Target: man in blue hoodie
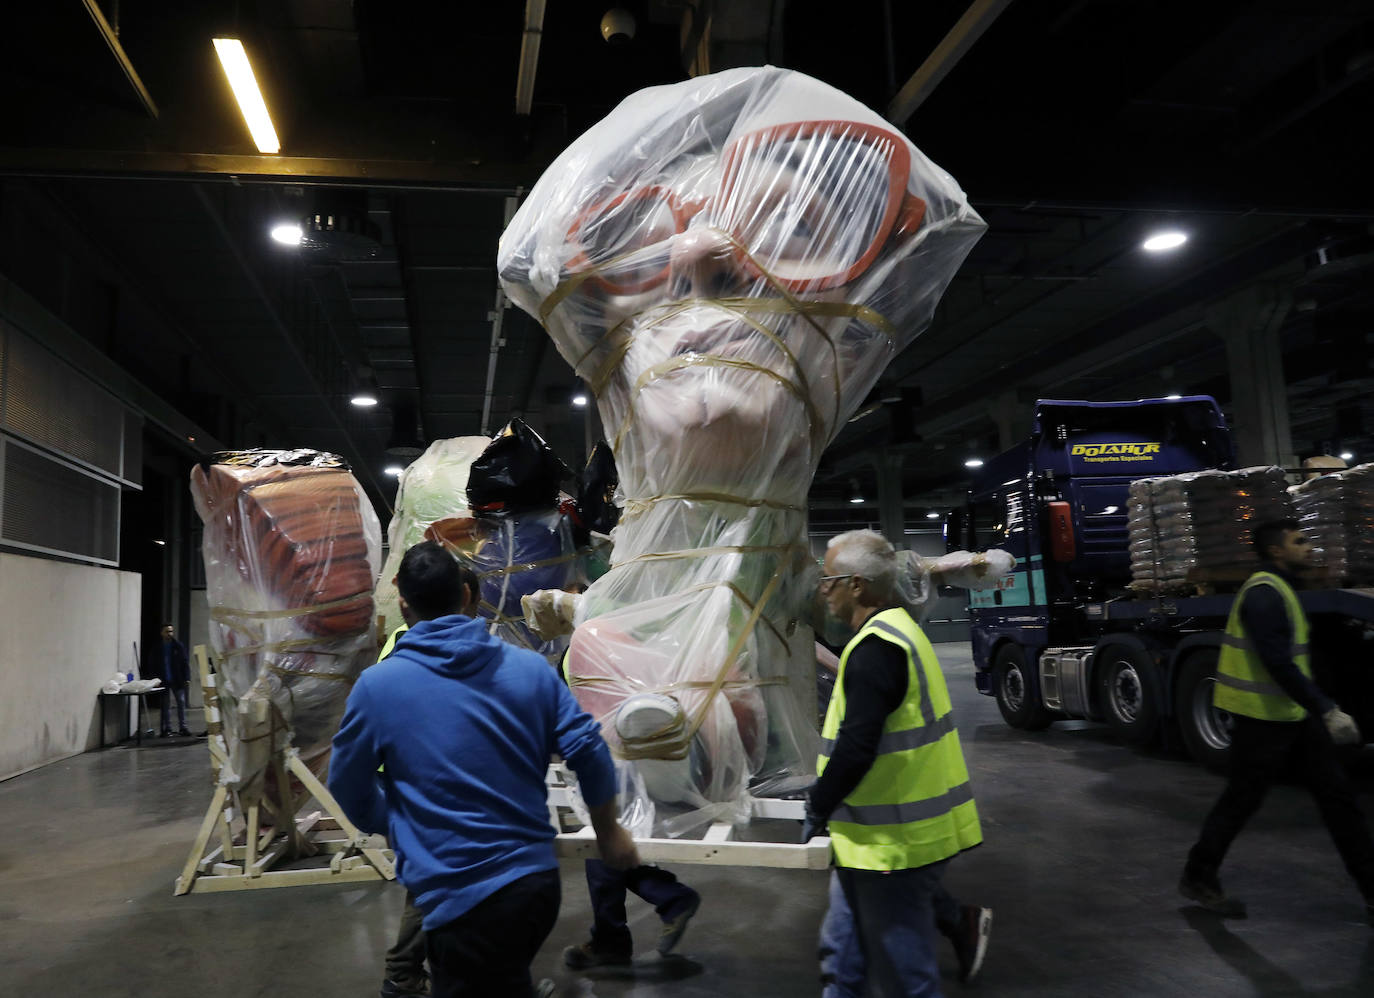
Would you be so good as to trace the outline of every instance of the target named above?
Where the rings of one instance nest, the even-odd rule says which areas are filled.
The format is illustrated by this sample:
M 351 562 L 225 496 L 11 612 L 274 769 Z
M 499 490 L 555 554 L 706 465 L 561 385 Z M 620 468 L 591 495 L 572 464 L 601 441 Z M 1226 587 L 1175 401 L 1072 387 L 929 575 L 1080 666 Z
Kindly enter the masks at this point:
M 408 550 L 397 574 L 398 590 L 418 619 L 398 641 L 391 656 L 364 672 L 353 689 L 333 749 L 329 787 L 348 817 L 365 832 L 385 832 L 397 855 L 397 874 L 422 912 L 435 997 L 532 996 L 529 966 L 556 921 L 561 888 L 546 801 L 545 772 L 555 752 L 577 773 L 604 861 L 613 868 L 630 869 L 640 864 L 632 838 L 616 821 L 614 769 L 598 728 L 538 654 L 508 645 L 488 634 L 485 622 L 457 613 L 468 601 L 458 564 L 440 545 L 427 541 Z

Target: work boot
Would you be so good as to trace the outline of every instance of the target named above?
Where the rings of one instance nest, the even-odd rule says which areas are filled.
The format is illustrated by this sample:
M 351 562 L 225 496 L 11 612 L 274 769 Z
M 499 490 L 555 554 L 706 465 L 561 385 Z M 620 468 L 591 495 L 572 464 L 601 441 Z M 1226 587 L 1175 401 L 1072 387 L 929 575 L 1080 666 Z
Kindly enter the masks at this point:
M 962 905 L 957 927 L 947 935 L 954 947 L 960 970 L 958 979 L 962 984 L 970 981 L 979 973 L 990 938 L 993 913 L 991 908 L 967 905 Z
M 685 902 L 678 914 L 665 920 L 657 946 L 657 951 L 662 955 L 667 955 L 677 946 L 685 932 L 688 924 L 699 908 L 700 904 L 700 896 L 693 890 L 690 896 Z
M 609 953 L 596 949 L 590 940 L 581 944 L 567 947 L 563 952 L 563 960 L 566 967 L 576 970 L 582 970 L 600 966 L 617 965 L 629 965 L 633 956 L 629 953 Z
M 1179 882 L 1178 891 L 1185 897 L 1196 902 L 1204 909 L 1224 918 L 1247 918 L 1247 912 L 1244 903 L 1225 894 L 1217 878 L 1192 875 L 1186 869 Z
M 428 977 L 424 977 L 416 981 L 399 981 L 389 978 L 384 980 L 380 989 L 379 998 L 428 998 L 431 994 L 431 986 Z

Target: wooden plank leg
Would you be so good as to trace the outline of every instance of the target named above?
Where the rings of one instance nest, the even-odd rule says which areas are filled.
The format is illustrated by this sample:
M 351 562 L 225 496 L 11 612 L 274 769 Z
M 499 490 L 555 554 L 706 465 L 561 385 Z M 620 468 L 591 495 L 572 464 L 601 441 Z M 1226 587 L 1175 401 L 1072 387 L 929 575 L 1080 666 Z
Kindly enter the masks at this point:
M 246 849 L 244 867 L 246 872 L 256 863 L 257 855 L 257 841 L 259 833 L 259 805 L 255 803 L 248 808 L 247 827 L 245 837 L 245 845 Z
M 227 794 L 227 788 L 222 785 L 217 788 L 200 826 L 186 863 L 174 889 L 174 896 L 183 895 L 190 890 L 196 873 L 196 869 L 217 821 L 222 819 L 222 810 Z

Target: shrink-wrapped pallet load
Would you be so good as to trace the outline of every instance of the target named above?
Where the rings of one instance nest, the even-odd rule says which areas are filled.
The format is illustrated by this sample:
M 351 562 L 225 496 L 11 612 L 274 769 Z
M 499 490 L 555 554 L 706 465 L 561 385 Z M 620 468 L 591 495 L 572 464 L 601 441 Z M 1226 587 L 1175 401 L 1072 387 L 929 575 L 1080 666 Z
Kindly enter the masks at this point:
M 1293 515 L 1283 471 L 1276 467 L 1256 467 L 1232 471 L 1205 470 L 1167 477 L 1140 479 L 1130 484 L 1128 528 L 1133 590 L 1149 593 L 1185 593 L 1203 586 L 1239 583 L 1255 570 L 1256 560 L 1249 534 L 1257 525 Z
M 1290 488 L 1290 492 L 1301 527 L 1313 546 L 1316 568 L 1332 586 L 1366 586 L 1374 583 L 1374 462 L 1324 475 Z
M 260 800 L 273 755 L 293 746 L 312 769 L 321 772 L 354 678 L 375 659 L 373 586 L 380 560 L 380 525 L 370 503 L 341 458 L 314 450 L 256 450 L 217 453 L 192 469 L 191 486 L 195 507 L 204 525 L 203 550 L 210 617 L 210 642 L 217 672 L 229 764 L 221 778 L 238 791 L 243 806 Z
M 535 185 L 499 243 L 498 269 L 510 300 L 539 319 L 594 396 L 616 460 L 624 502 L 609 571 L 589 587 L 580 605 L 568 657 L 568 680 L 580 704 L 598 718 L 614 754 L 643 774 L 667 835 L 708 822 L 748 818 L 751 796 L 797 791 L 811 781 L 819 742 L 814 725 L 814 640 L 805 622 L 818 577 L 806 543 L 807 492 L 822 453 L 858 408 L 892 358 L 919 334 L 984 225 L 955 182 L 882 117 L 828 85 L 791 71 L 766 67 L 731 70 L 633 94 L 571 145 Z

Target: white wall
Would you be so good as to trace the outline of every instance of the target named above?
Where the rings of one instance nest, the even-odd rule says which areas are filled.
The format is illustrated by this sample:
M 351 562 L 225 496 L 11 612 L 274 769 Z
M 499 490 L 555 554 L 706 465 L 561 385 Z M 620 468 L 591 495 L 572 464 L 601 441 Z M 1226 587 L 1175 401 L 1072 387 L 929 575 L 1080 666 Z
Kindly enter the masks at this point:
M 115 671 L 137 671 L 132 646 L 138 635 L 142 577 L 136 574 L 0 552 L 0 606 L 5 622 L 0 631 L 0 779 L 94 748 L 100 742 L 98 690 Z M 115 738 L 122 729 L 111 709 L 109 737 Z

